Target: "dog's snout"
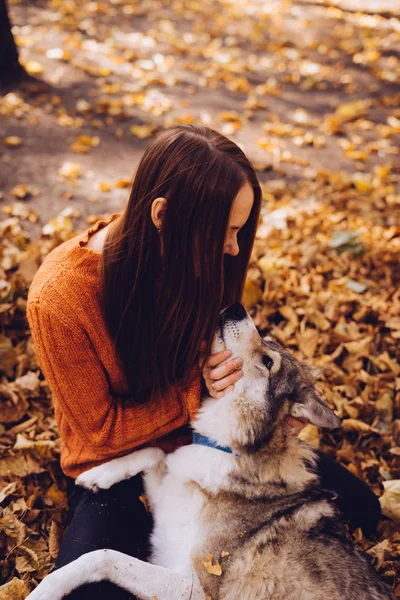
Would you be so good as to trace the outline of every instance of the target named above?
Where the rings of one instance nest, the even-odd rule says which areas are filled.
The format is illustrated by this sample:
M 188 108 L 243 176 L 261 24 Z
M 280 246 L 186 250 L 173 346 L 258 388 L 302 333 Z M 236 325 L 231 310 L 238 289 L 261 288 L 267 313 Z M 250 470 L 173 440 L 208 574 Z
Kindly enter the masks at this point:
M 243 305 L 238 302 L 236 303 L 235 303 L 229 307 L 224 311 L 223 316 L 224 320 L 240 321 L 246 318 L 247 314 L 245 309 Z

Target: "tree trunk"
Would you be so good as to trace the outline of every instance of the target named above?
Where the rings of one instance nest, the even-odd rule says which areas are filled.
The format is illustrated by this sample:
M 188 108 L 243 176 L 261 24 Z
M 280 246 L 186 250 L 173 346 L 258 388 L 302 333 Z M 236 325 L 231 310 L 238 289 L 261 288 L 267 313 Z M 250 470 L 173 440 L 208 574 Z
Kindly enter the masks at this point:
M 11 30 L 11 24 L 8 15 L 6 0 L 0 0 L 0 85 L 5 85 L 23 76 L 25 72 L 19 62 L 17 49 Z

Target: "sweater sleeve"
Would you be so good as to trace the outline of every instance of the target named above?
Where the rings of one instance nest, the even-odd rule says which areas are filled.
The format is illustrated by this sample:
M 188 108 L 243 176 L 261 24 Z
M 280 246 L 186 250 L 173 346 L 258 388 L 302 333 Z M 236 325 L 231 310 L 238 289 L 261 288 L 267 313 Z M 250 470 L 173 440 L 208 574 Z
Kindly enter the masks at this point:
M 172 402 L 171 395 L 179 393 L 171 389 L 169 399 L 166 394 L 161 401 L 154 400 L 144 404 L 136 404 L 133 399 L 121 399 L 110 392 L 107 374 L 85 329 L 59 313 L 32 302 L 28 303 L 27 314 L 38 362 L 52 392 L 55 409 L 59 408 L 63 419 L 66 418 L 70 427 L 79 432 L 84 443 L 101 451 L 102 455 L 107 456 L 107 448 L 114 453 L 132 449 L 164 435 L 174 429 L 175 421 L 182 418 L 182 412 L 187 410 L 184 403 L 176 399 Z
M 344 519 L 348 521 L 352 527 L 361 527 L 365 534 L 372 534 L 376 530 L 381 514 L 381 510 L 379 500 L 369 486 L 332 458 L 324 453 L 317 451 L 318 457 L 318 473 L 320 477 L 321 486 L 325 489 L 332 491 L 337 494 L 337 504 L 343 515 Z

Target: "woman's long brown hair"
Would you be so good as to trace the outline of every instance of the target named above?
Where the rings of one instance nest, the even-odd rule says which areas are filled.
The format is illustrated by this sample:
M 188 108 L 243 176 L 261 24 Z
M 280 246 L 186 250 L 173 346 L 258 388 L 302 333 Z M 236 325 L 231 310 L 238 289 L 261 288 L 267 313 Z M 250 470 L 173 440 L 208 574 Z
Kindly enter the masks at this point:
M 257 225 L 261 203 L 261 190 L 254 170 L 243 152 L 235 143 L 208 127 L 193 125 L 178 125 L 158 134 L 146 149 L 137 168 L 126 209 L 112 224 L 106 239 L 101 264 L 104 294 L 104 310 L 107 327 L 114 342 L 118 359 L 128 385 L 130 397 L 141 403 L 175 386 L 183 388 L 189 384 L 197 366 L 201 341 L 207 339 L 209 352 L 220 309 L 236 301 L 240 301 Z M 247 180 L 254 190 L 254 203 L 249 218 L 238 234 L 239 254 L 235 257 L 222 254 L 230 211 L 235 197 Z M 158 197 L 165 197 L 168 202 L 160 234 L 151 220 L 151 203 Z

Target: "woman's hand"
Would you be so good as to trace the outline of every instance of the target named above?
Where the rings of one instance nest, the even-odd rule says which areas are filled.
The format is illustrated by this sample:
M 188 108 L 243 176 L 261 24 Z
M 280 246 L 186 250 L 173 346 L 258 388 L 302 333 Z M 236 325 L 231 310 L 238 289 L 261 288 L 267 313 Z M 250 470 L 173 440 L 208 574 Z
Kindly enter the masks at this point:
M 201 357 L 199 364 L 202 369 L 203 378 L 208 391 L 209 395 L 215 398 L 221 398 L 227 393 L 233 390 L 235 382 L 243 376 L 243 372 L 240 368 L 243 363 L 241 357 L 236 357 L 222 365 L 220 364 L 226 360 L 233 354 L 228 350 L 224 350 L 211 355 L 207 358 Z M 200 348 L 204 350 L 204 342 Z
M 227 349 L 211 355 L 207 358 L 202 355 L 198 364 L 202 369 L 203 379 L 210 396 L 218 399 L 234 389 L 234 385 L 243 375 L 241 368 L 243 362 L 240 357 L 236 357 L 222 365 L 221 364 L 229 358 L 232 354 L 230 350 Z M 307 424 L 307 423 L 290 416 L 287 419 L 287 425 L 290 429 L 293 436 L 297 436 Z M 203 342 L 200 349 L 201 351 L 205 349 L 206 344 Z

